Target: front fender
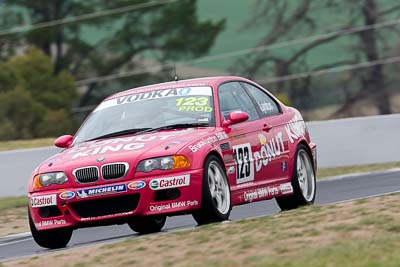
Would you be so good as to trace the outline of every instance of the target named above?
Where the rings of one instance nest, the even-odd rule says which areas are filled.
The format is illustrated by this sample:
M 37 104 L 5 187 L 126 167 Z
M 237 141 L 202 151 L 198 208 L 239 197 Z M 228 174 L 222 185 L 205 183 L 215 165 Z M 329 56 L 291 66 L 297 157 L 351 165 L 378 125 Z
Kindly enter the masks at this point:
M 190 161 L 193 169 L 198 169 L 203 168 L 207 156 L 213 153 L 218 155 L 220 159 L 223 159 L 222 149 L 221 149 L 220 145 L 228 138 L 224 131 L 218 133 L 209 135 L 202 138 L 201 139 L 191 143 L 181 149 L 178 153 L 186 156 Z

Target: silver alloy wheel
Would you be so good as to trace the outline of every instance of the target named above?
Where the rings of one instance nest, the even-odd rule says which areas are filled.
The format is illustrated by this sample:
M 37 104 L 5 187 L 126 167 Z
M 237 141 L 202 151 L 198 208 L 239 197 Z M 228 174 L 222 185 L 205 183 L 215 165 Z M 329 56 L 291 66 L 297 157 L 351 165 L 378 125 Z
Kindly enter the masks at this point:
M 297 175 L 300 188 L 302 192 L 302 194 L 306 200 L 306 201 L 310 201 L 313 199 L 315 192 L 315 177 L 312 165 L 311 164 L 310 159 L 306 151 L 304 150 L 300 150 L 298 154 L 297 161 Z
M 230 192 L 228 184 L 226 179 L 223 174 L 222 174 L 218 164 L 214 160 L 209 164 L 208 171 L 208 182 L 211 195 L 212 199 L 214 202 L 219 212 L 223 214 L 228 214 L 230 207 Z

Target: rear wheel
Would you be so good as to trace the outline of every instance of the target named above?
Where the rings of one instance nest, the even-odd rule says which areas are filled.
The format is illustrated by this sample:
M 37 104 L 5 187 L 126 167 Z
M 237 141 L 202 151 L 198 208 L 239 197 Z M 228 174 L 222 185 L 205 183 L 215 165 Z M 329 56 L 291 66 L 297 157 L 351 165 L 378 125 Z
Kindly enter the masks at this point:
M 297 149 L 295 158 L 294 163 L 294 167 L 292 175 L 292 183 L 294 194 L 289 196 L 281 197 L 276 198 L 277 203 L 282 210 L 289 210 L 297 208 L 301 206 L 314 204 L 316 193 L 316 184 L 315 173 L 309 153 L 304 145 L 300 144 Z
M 206 160 L 204 167 L 202 191 L 202 201 L 201 208 L 192 214 L 195 220 L 199 225 L 227 220 L 228 221 L 231 210 L 231 196 L 228 181 L 224 170 L 218 158 L 214 156 L 209 156 Z
M 151 216 L 137 217 L 133 218 L 130 222 L 128 222 L 129 227 L 134 231 L 140 234 L 148 234 L 158 232 L 162 229 L 166 222 L 166 216 L 162 215 L 154 215 L 156 216 Z
M 28 211 L 29 224 L 32 235 L 33 238 L 38 245 L 45 248 L 54 249 L 62 248 L 66 247 L 72 236 L 73 229 L 69 228 L 63 228 L 48 230 L 38 231 L 35 226 L 31 216 L 30 212 Z

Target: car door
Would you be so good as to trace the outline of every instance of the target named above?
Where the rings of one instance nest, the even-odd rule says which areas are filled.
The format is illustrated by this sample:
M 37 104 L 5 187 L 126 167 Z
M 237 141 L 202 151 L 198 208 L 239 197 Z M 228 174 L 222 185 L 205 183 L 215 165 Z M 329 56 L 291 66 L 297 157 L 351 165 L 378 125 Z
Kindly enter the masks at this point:
M 255 154 L 257 154 L 261 147 L 259 136 L 262 130 L 262 123 L 260 123 L 260 115 L 254 105 L 244 88 L 237 82 L 230 82 L 220 85 L 218 89 L 220 110 L 223 118 L 227 119 L 230 112 L 237 111 L 243 111 L 249 113 L 249 118 L 247 121 L 229 126 L 229 130 L 227 132 L 228 136 L 231 141 L 230 149 L 223 152 L 225 158 L 232 158 L 233 160 L 226 162 L 228 166 L 227 170 L 228 178 L 233 189 L 237 187 L 241 188 L 254 185 L 263 179 L 263 175 L 257 171 Z
M 285 125 L 280 106 L 268 92 L 249 83 L 243 82 L 241 84 L 247 91 L 255 103 L 257 108 L 261 114 L 261 119 L 263 126 L 263 132 L 260 136 L 262 145 L 261 146 L 263 164 L 262 168 L 266 174 L 265 178 L 270 182 L 274 183 L 276 181 L 285 179 L 289 176 L 288 169 L 289 156 L 288 145 L 288 138 L 285 132 Z

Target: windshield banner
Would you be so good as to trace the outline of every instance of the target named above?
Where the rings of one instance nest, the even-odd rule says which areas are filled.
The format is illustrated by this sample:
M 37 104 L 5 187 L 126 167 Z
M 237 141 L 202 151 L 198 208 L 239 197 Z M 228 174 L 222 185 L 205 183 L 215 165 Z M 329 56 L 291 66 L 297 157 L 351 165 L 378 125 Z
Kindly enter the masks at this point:
M 171 97 L 202 95 L 203 96 L 211 96 L 212 92 L 211 87 L 186 87 L 182 88 L 177 88 L 158 90 L 151 91 L 128 95 L 115 98 L 105 101 L 98 106 L 94 112 L 111 107 L 119 105 L 142 101 Z

